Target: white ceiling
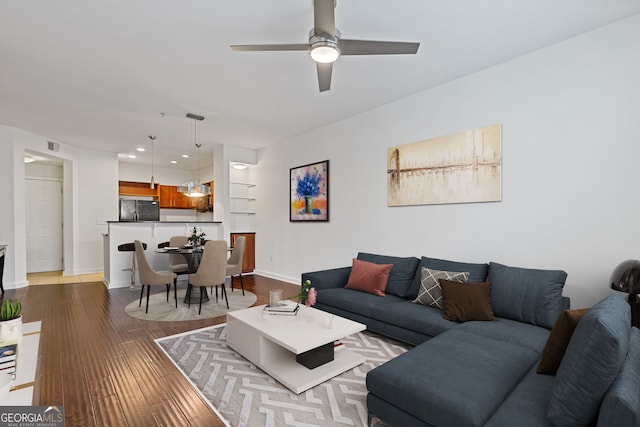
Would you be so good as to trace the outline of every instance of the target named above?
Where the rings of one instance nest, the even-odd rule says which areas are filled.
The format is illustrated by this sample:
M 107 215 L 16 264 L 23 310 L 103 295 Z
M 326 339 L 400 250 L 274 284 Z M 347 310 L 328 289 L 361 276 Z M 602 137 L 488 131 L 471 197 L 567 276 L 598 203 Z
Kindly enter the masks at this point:
M 192 0 L 170 1 L 134 0 L 36 0 L 20 1 L 0 0 L 0 124 L 16 127 L 79 147 L 121 153 L 133 152 L 137 146 L 151 147 L 147 135 L 156 135 L 155 163 L 162 166 L 174 158 L 188 164 L 178 155 L 192 150 L 194 139 L 189 135 L 193 122 L 185 117 L 188 112 L 206 117 L 201 126 L 202 159 L 214 144 L 228 144 L 259 148 L 508 60 L 640 12 L 640 0 L 337 0 L 336 25 L 344 38 L 421 42 L 417 55 L 357 56 L 341 57 L 334 66 L 331 91 L 319 93 L 314 64 L 305 52 L 233 52 L 229 44 L 280 43 L 305 43 L 313 23 L 313 0 Z M 149 150 L 133 161 L 149 164 Z

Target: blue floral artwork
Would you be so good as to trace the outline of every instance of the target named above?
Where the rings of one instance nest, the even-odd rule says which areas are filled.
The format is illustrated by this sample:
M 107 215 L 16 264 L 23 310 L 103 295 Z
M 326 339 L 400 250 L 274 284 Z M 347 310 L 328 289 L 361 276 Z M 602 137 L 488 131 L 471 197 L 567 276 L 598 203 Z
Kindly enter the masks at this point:
M 290 221 L 328 221 L 328 180 L 329 160 L 325 161 L 293 168 L 290 169 Z

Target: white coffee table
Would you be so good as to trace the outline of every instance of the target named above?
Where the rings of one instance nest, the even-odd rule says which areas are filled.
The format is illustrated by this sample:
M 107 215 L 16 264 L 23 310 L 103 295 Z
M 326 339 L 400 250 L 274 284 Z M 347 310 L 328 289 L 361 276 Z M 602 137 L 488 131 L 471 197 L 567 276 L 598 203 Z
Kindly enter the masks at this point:
M 327 327 L 326 320 L 328 313 L 312 308 L 301 306 L 297 316 L 268 315 L 265 321 L 260 319 L 263 305 L 227 313 L 227 345 L 297 394 L 301 393 L 350 369 L 361 364 L 366 360 L 364 356 L 345 348 L 335 352 L 333 360 L 311 369 L 297 362 L 297 358 L 303 354 L 329 348 L 333 351 L 333 342 L 366 329 L 366 325 L 336 316 L 332 318 L 331 327 Z

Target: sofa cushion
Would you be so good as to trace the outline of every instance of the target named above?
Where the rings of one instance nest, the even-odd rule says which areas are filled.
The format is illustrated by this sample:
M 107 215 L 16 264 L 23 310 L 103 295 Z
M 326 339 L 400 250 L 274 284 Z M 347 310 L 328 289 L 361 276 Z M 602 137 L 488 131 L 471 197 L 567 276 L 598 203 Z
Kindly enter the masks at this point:
M 414 304 L 409 300 L 402 300 L 392 304 L 381 304 L 371 308 L 373 318 L 380 321 L 403 328 L 433 337 L 434 336 L 458 326 L 458 323 L 443 319 L 442 311 L 434 307 L 425 306 L 418 304 Z
M 492 262 L 489 265 L 488 280 L 491 284 L 491 305 L 495 315 L 501 317 L 508 318 L 546 327 L 550 330 L 563 308 L 562 291 L 567 276 L 566 272 L 557 270 L 540 270 L 511 267 Z
M 478 283 L 486 281 L 488 270 L 488 264 L 484 264 L 460 262 L 434 258 L 422 257 L 420 261 L 420 266 L 434 270 L 450 271 L 469 272 L 468 283 Z M 418 268 L 414 278 L 413 284 L 408 294 L 414 298 L 415 298 L 419 290 L 421 277 L 421 268 Z
M 583 317 L 576 327 L 556 376 L 556 381 L 551 394 L 548 416 L 556 426 L 587 425 L 593 421 L 605 393 L 614 380 L 625 359 L 629 345 L 631 322 L 629 304 L 618 295 L 610 295 L 593 306 Z
M 554 377 L 541 375 L 536 374 L 534 366 L 500 406 L 485 425 L 485 427 L 529 427 L 533 426 L 540 427 L 553 427 L 552 423 L 547 417 L 547 412 L 550 396 L 550 392 L 554 383 Z
M 444 279 L 464 283 L 468 282 L 469 272 L 451 272 L 438 270 L 434 270 L 423 267 L 421 267 L 421 280 L 420 287 L 417 298 L 412 302 L 443 309 L 442 294 L 442 290 L 439 279 Z
M 430 340 L 370 371 L 367 375 L 366 382 L 369 392 L 384 401 L 409 413 L 429 425 L 438 426 L 482 426 L 511 392 L 537 360 L 538 354 L 513 343 L 493 339 L 463 331 L 457 327 Z
M 348 312 L 352 312 L 365 317 L 373 318 L 374 308 L 388 309 L 388 305 L 401 301 L 407 301 L 410 305 L 411 302 L 392 295 L 387 295 L 384 299 L 372 294 L 350 289 L 342 288 L 322 289 L 317 294 L 317 304 L 335 307 Z
M 413 282 L 420 260 L 415 257 L 398 257 L 381 255 L 359 252 L 356 259 L 377 264 L 393 264 L 388 280 L 385 293 L 401 297 L 409 297 L 409 292 Z
M 549 334 L 549 330 L 545 328 L 538 326 L 509 319 L 499 318 L 492 322 L 480 321 L 469 321 L 458 325 L 458 329 L 480 336 L 510 343 L 526 348 L 539 355 L 540 355 Z
M 628 353 L 625 361 L 615 380 L 605 395 L 601 405 L 598 420 L 598 427 L 613 426 L 636 426 L 640 425 L 640 330 L 636 328 L 632 328 L 630 335 L 630 340 Z
M 377 264 L 360 260 L 354 258 L 348 281 L 344 288 L 367 292 L 379 296 L 385 296 L 385 290 L 387 285 L 389 274 L 394 264 Z
M 587 308 L 572 310 L 564 310 L 560 315 L 554 324 L 543 351 L 542 356 L 537 368 L 537 374 L 555 375 L 565 353 L 572 335 L 580 320 L 588 310 Z
M 488 321 L 495 320 L 489 301 L 490 285 L 488 282 L 472 284 L 466 284 L 448 280 L 440 279 L 443 297 L 443 318 L 448 320 L 462 322 L 475 320 L 480 321 Z

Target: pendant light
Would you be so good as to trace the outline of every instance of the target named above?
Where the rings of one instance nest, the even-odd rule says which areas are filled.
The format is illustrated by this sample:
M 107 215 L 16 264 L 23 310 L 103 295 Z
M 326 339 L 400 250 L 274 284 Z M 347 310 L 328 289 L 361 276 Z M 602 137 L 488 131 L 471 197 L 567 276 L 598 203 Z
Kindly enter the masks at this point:
M 155 189 L 154 172 L 154 143 L 156 139 L 156 136 L 150 135 L 148 137 L 151 141 L 151 151 L 152 159 L 151 170 L 150 189 Z
M 201 145 L 199 142 L 199 122 L 203 121 L 205 117 L 189 113 L 186 117 L 193 120 L 192 129 L 193 142 L 196 152 L 194 174 L 194 180 L 190 182 L 183 184 L 178 187 L 179 192 L 189 197 L 202 197 L 210 195 L 210 189 L 209 185 L 200 183 L 199 174 L 199 152 Z

